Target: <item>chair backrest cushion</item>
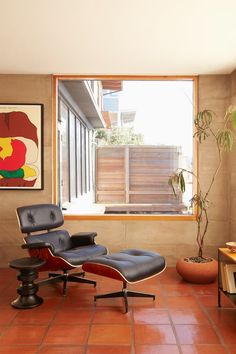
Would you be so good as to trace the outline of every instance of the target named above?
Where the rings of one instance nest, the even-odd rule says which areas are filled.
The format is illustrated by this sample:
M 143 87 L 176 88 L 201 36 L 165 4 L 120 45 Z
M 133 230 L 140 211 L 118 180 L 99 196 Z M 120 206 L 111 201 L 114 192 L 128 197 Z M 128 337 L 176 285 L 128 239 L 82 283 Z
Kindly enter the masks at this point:
M 64 220 L 63 215 L 61 209 L 57 205 L 51 204 L 37 204 L 33 205 L 25 206 L 17 208 L 17 214 L 20 226 L 21 232 L 26 233 L 36 232 L 37 231 L 48 230 L 59 227 L 64 224 Z
M 27 244 L 42 243 L 48 243 L 52 246 L 53 252 L 54 253 L 65 251 L 71 248 L 72 246 L 69 233 L 65 230 L 55 230 L 57 231 L 52 231 L 41 234 L 38 234 L 30 235 L 24 238 L 24 239 Z

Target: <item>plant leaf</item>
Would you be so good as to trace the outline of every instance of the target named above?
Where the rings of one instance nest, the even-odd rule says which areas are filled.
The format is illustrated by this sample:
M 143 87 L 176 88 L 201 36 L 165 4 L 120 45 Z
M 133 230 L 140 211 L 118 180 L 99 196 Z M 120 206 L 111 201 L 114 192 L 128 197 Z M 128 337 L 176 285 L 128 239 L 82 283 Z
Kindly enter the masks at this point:
M 235 130 L 236 128 L 236 110 L 233 110 L 231 114 L 232 125 Z
M 217 141 L 217 143 L 220 149 L 224 151 L 231 151 L 233 147 L 234 141 L 234 137 L 233 133 L 230 129 L 226 129 L 218 132 L 216 137 Z
M 198 112 L 194 121 L 195 129 L 196 127 L 196 132 L 194 133 L 194 137 L 198 137 L 197 138 L 200 143 L 204 140 L 209 136 L 209 133 L 210 125 L 212 121 L 213 112 L 209 110 L 205 110 Z
M 176 192 L 174 185 L 174 179 L 177 177 L 174 175 L 172 176 L 170 176 L 168 181 L 168 185 L 171 186 L 173 193 L 175 196 L 177 195 Z
M 225 132 L 226 143 L 224 149 L 225 147 L 225 151 L 231 151 L 233 147 L 234 139 L 232 131 L 229 129 L 228 128 Z
M 182 193 L 184 193 L 186 188 L 185 184 L 185 180 L 183 174 L 183 172 L 180 172 L 179 177 L 180 177 L 179 180 L 180 189 Z

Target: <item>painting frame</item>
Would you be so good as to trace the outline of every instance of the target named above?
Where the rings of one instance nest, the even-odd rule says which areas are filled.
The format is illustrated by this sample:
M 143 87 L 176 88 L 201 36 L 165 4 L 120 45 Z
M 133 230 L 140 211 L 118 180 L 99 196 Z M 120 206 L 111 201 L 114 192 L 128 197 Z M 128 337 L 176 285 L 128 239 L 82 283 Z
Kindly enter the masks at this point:
M 44 105 L 41 103 L 0 103 L 0 190 L 44 190 L 44 175 L 43 166 L 44 162 L 43 149 L 43 127 Z

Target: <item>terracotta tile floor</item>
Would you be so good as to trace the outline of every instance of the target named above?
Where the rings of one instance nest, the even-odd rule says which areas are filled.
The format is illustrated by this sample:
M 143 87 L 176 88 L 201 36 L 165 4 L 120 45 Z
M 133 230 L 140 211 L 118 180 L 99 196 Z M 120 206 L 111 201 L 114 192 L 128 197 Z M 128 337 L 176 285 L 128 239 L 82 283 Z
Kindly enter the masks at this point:
M 38 294 L 43 297 L 44 303 L 35 309 L 27 310 L 16 310 L 11 307 L 10 302 L 17 297 L 16 289 L 19 284 L 16 278 L 17 272 L 12 269 L 0 269 L 0 353 L 9 354 L 34 354 L 38 353 L 63 354 L 197 354 L 236 354 L 236 309 L 227 298 L 222 295 L 222 309 L 217 308 L 217 284 L 201 285 L 195 285 L 183 282 L 177 274 L 174 268 L 169 268 L 159 276 L 129 287 L 136 290 L 157 294 L 156 300 L 141 298 L 135 298 L 129 299 L 130 310 L 127 314 L 123 314 L 123 304 L 121 299 L 101 299 L 94 303 L 93 296 L 97 293 L 119 291 L 121 287 L 120 282 L 88 274 L 88 277 L 97 281 L 97 287 L 93 289 L 91 285 L 70 283 L 67 296 L 63 297 L 61 293 L 61 284 L 44 286 L 40 289 Z

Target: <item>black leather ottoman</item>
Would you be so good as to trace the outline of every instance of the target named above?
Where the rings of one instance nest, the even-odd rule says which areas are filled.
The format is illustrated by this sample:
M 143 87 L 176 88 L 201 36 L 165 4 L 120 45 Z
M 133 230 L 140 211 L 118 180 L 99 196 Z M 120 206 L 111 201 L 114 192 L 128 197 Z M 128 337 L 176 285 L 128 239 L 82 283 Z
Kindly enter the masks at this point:
M 125 305 L 125 312 L 128 312 L 128 297 L 151 297 L 155 301 L 155 295 L 131 291 L 127 290 L 127 283 L 135 283 L 160 274 L 166 267 L 165 258 L 157 253 L 142 250 L 132 249 L 128 250 L 125 250 L 118 253 L 97 257 L 85 262 L 82 267 L 84 271 L 114 279 L 119 280 L 123 282 L 123 289 L 119 292 L 97 295 L 94 298 L 95 301 L 102 298 L 123 297 Z

